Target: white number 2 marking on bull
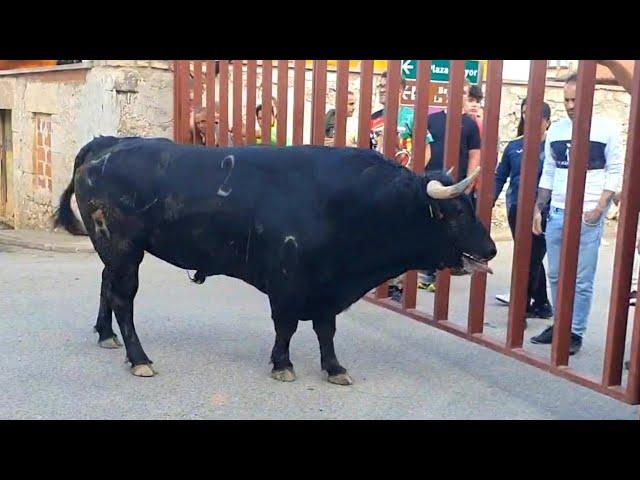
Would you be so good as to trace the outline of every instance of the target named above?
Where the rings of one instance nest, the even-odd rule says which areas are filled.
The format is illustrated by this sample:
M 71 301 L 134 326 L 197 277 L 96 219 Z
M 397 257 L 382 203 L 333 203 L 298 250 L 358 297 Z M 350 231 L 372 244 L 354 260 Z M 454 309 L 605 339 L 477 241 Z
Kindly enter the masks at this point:
M 217 191 L 217 195 L 224 197 L 226 197 L 230 194 L 232 190 L 231 188 L 225 189 L 226 184 L 230 177 L 235 164 L 235 159 L 233 155 L 229 155 L 223 159 L 220 165 L 222 169 L 228 169 L 229 173 Z

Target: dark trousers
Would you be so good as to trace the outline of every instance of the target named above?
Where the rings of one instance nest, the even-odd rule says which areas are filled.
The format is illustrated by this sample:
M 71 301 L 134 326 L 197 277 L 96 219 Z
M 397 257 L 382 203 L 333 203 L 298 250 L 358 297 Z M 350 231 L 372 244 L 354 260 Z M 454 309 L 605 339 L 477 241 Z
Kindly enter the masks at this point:
M 532 299 L 535 306 L 542 306 L 549 302 L 547 293 L 546 278 L 546 274 L 543 262 L 544 257 L 546 254 L 546 241 L 544 235 L 532 235 L 532 241 L 530 265 L 528 288 L 528 301 L 527 305 L 531 304 Z M 508 211 L 508 221 L 512 235 L 515 241 L 517 205 L 511 205 Z M 547 215 L 545 211 L 542 216 L 542 227 L 544 232 L 546 225 Z

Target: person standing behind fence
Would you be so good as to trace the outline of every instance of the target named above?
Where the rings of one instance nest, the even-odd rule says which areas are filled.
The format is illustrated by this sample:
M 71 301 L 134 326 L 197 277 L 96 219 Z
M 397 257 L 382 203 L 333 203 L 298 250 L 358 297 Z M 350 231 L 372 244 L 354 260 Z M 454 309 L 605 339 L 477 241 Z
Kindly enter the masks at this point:
M 271 116 L 270 121 L 271 123 L 269 139 L 268 143 L 275 145 L 277 144 L 277 114 L 276 99 L 272 97 L 271 108 Z M 255 130 L 255 135 L 256 143 L 259 144 L 263 143 L 262 126 L 263 104 L 256 105 L 256 116 L 257 124 Z M 290 143 L 288 140 L 286 143 Z
M 484 97 L 481 87 L 477 85 L 470 85 L 464 108 L 464 112 L 472 117 L 476 122 L 479 132 L 481 138 L 482 136 L 483 123 L 482 114 L 482 101 Z
M 413 134 L 414 124 L 414 111 L 412 108 L 399 104 L 397 118 L 397 139 L 394 160 L 405 167 L 410 168 L 412 150 L 411 139 Z M 385 70 L 382 74 L 377 85 L 378 101 L 384 107 L 371 115 L 370 134 L 370 148 L 371 148 L 383 154 L 384 144 L 383 136 L 384 130 L 385 110 L 387 95 L 387 73 Z M 401 276 L 394 279 L 389 282 L 389 292 L 392 299 L 400 302 L 402 293 L 402 278 Z M 431 154 L 430 144 L 434 140 L 427 129 L 425 136 L 425 165 L 429 163 Z M 406 80 L 402 77 L 400 87 L 397 94 L 400 98 L 406 85 Z
M 475 119 L 470 115 L 464 112 L 467 104 L 470 87 L 470 83 L 466 79 L 463 89 L 463 111 L 461 119 L 461 130 L 458 167 L 460 180 L 466 178 L 467 172 L 472 171 L 480 165 L 480 155 L 481 141 L 480 132 Z M 444 150 L 446 131 L 446 112 L 442 110 L 428 116 L 428 129 L 433 138 L 430 161 L 426 165 L 426 171 L 444 171 Z M 418 288 L 435 292 L 435 271 L 419 272 Z M 475 197 L 474 190 L 476 185 L 474 181 L 467 189 L 475 206 Z M 457 274 L 467 274 L 464 269 L 451 272 Z
M 509 225 L 514 241 L 517 215 L 520 175 L 524 149 L 524 136 L 519 136 L 507 144 L 496 170 L 495 181 L 494 205 L 502 191 L 505 183 L 509 178 L 509 185 L 506 196 L 507 216 Z M 546 274 L 543 263 L 543 259 L 546 254 L 546 244 L 544 235 L 533 235 L 527 294 L 527 303 L 526 316 L 547 319 L 554 315 L 547 295 Z M 547 103 L 543 103 L 542 136 L 540 147 L 538 175 L 537 179 L 539 182 L 544 162 L 544 149 L 546 134 L 550 124 L 551 109 Z M 542 212 L 543 224 L 541 228 L 545 229 L 548 204 Z M 521 108 L 523 119 L 526 113 L 526 99 L 524 99 Z M 505 303 L 509 303 L 509 300 L 499 299 Z
M 190 122 L 191 123 L 189 143 L 202 145 L 206 145 L 207 111 L 206 107 L 197 107 L 191 115 Z M 215 103 L 214 124 L 215 146 L 219 146 L 219 113 L 220 107 L 217 101 Z M 230 129 L 228 133 L 229 143 L 232 140 L 231 131 Z M 194 135 L 195 137 L 195 143 L 194 140 Z
M 524 121 L 526 106 L 526 98 L 524 98 L 521 103 L 520 113 L 520 117 L 516 133 L 516 137 L 524 137 Z M 510 294 L 508 293 L 506 294 L 498 294 L 494 297 L 500 302 L 506 304 L 510 304 Z M 543 151 L 542 155 L 544 155 L 544 141 L 543 144 Z M 545 139 L 546 137 L 546 130 L 545 132 Z M 495 199 L 494 204 L 495 206 Z
M 622 177 L 623 154 L 619 130 L 614 123 L 607 119 L 595 117 L 591 121 L 589 149 L 579 245 L 577 272 L 569 354 L 573 355 L 581 349 L 592 302 L 593 286 L 606 211 L 614 195 L 620 188 Z M 573 124 L 575 109 L 577 74 L 571 74 L 567 80 L 564 89 L 564 102 L 568 117 L 554 122 L 549 129 L 545 145 L 545 159 L 534 212 L 532 229 L 534 234 L 543 235 L 542 213 L 547 203 L 551 201 L 546 231 L 549 273 L 553 305 L 557 309 L 558 301 L 557 294 L 561 246 L 564 221 Z M 552 344 L 553 326 L 549 326 L 538 335 L 530 339 L 533 344 Z
M 354 115 L 356 108 L 356 97 L 354 91 L 348 90 L 347 107 L 346 132 L 345 145 L 348 147 L 357 147 L 358 127 L 358 117 Z M 335 121 L 336 109 L 330 109 L 325 116 L 325 146 L 331 146 L 334 144 L 335 128 Z
M 398 105 L 397 124 L 397 140 L 394 158 L 396 162 L 409 168 L 411 159 L 412 149 L 411 141 L 414 128 L 414 109 L 404 105 Z M 370 137 L 370 148 L 383 153 L 384 147 L 384 128 L 385 108 L 387 96 L 387 71 L 382 73 L 377 85 L 378 99 L 383 108 L 371 114 Z M 428 130 L 425 134 L 425 164 L 429 163 L 431 155 L 431 145 L 433 138 Z M 406 80 L 401 78 L 400 88 L 397 94 L 400 99 L 406 85 Z

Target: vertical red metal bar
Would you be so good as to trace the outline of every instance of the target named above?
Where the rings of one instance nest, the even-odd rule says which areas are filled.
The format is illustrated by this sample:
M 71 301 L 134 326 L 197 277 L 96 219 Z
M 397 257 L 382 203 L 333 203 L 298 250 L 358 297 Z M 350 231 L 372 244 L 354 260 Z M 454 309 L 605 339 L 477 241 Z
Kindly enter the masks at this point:
M 181 83 L 183 82 L 182 73 L 182 62 L 178 60 L 173 60 L 173 67 L 174 91 L 173 114 L 173 138 L 176 143 L 181 143 L 181 131 L 180 127 L 181 123 L 180 121 L 182 112 L 181 111 Z
M 287 139 L 287 126 L 288 90 L 289 60 L 278 60 L 277 99 L 277 107 L 278 111 L 277 118 L 277 144 L 281 146 L 286 145 Z
M 229 114 L 228 102 L 229 102 L 229 60 L 221 60 L 219 64 L 220 66 L 219 78 L 220 90 L 219 100 L 220 108 L 218 136 L 218 144 L 223 147 L 228 146 Z
M 261 97 L 262 107 L 262 122 L 260 126 L 261 130 L 261 140 L 262 144 L 271 144 L 271 133 L 272 101 L 272 60 L 262 60 L 262 82 L 261 87 L 262 93 Z
M 243 131 L 242 110 L 243 75 L 243 69 L 242 60 L 234 60 L 233 65 L 233 125 L 232 129 L 233 137 L 233 142 L 235 146 L 244 145 L 242 131 Z
M 255 144 L 256 120 L 256 98 L 257 76 L 257 60 L 247 60 L 247 89 L 246 112 L 246 131 L 245 144 L 250 145 Z
M 458 166 L 461 132 L 463 92 L 465 75 L 465 60 L 451 60 L 449 72 L 448 106 L 447 110 L 444 157 L 444 164 L 445 170 L 455 166 L 454 176 L 459 175 L 460 170 Z M 434 319 L 441 321 L 447 320 L 448 312 L 450 281 L 450 274 L 448 270 L 442 270 L 437 273 L 436 282 L 436 289 L 434 305 Z
M 293 145 L 300 145 L 303 143 L 304 125 L 304 109 L 305 87 L 305 60 L 295 60 L 294 65 L 294 87 L 293 110 L 293 128 L 292 141 Z
M 640 310 L 636 306 L 634 316 L 634 322 L 631 340 L 629 373 L 627 383 L 626 395 L 628 403 L 635 404 L 640 403 Z M 633 160 L 637 163 L 640 156 L 635 156 Z
M 495 169 L 497 157 L 502 80 L 503 60 L 489 60 L 484 115 L 483 136 L 481 148 L 481 157 L 480 164 L 482 165 L 480 187 L 477 203 L 477 215 L 489 233 L 491 228 L 491 216 L 495 184 Z M 472 334 L 482 333 L 483 329 L 487 274 L 479 272 L 473 272 L 471 280 L 467 331 Z
M 200 107 L 202 107 L 202 67 L 203 61 L 194 61 L 194 111 Z
M 394 160 L 398 144 L 397 127 L 397 119 L 399 107 L 400 75 L 400 60 L 387 60 L 387 91 L 386 100 L 384 108 L 384 126 L 383 135 L 384 139 L 383 150 L 385 156 Z M 376 288 L 375 295 L 376 298 L 386 298 L 389 294 L 388 282 L 385 282 Z
M 411 167 L 413 172 L 419 175 L 423 175 L 425 167 L 425 155 L 426 147 L 425 140 L 427 128 L 428 105 L 429 99 L 430 78 L 431 60 L 419 60 L 417 65 L 416 96 L 414 107 L 414 128 L 412 134 L 412 160 Z M 417 291 L 417 271 L 409 271 L 404 275 L 403 282 L 403 290 L 402 305 L 404 309 L 413 309 L 416 307 Z
M 182 90 L 181 93 L 181 112 L 182 112 L 180 129 L 181 131 L 181 139 L 182 143 L 187 143 L 189 139 L 190 127 L 191 129 L 190 121 L 192 109 L 192 104 L 190 96 L 192 83 L 190 73 L 190 60 L 185 61 L 181 61 L 183 68 L 183 76 L 184 80 L 181 85 Z
M 215 61 L 207 61 L 206 64 L 205 80 L 206 94 L 206 129 L 205 134 L 207 146 L 216 146 L 215 129 Z
M 547 63 L 544 59 L 531 62 L 527 95 L 527 121 L 525 125 L 525 142 L 520 177 L 515 241 L 512 266 L 510 298 L 506 344 L 507 348 L 521 348 L 523 343 L 525 314 L 527 305 L 527 293 L 532 243 L 532 223 L 539 167 L 542 115 Z
M 584 60 L 579 63 L 576 91 L 576 112 L 573 125 L 567 188 L 561 251 L 559 263 L 559 281 L 557 298 L 562 300 L 557 302 L 555 315 L 553 340 L 551 354 L 551 363 L 555 366 L 568 365 L 569 347 L 575 291 L 585 183 L 590 146 L 589 142 L 593 101 L 595 85 L 596 61 Z
M 327 60 L 314 60 L 313 69 L 313 88 L 312 111 L 312 144 L 319 145 L 324 145 L 324 124 L 325 116 L 327 77 Z
M 384 109 L 384 143 L 383 147 L 384 155 L 390 159 L 394 159 L 398 144 L 397 127 L 397 119 L 399 108 L 400 74 L 400 60 L 387 60 L 388 67 L 387 74 L 387 88 L 386 103 Z
M 419 60 L 417 67 L 417 83 L 415 104 L 414 107 L 414 129 L 412 137 L 412 172 L 422 175 L 424 174 L 426 145 L 425 140 L 427 128 L 427 123 L 429 100 L 431 60 Z
M 349 60 L 339 60 L 337 64 L 336 93 L 336 112 L 335 123 L 334 146 L 339 147 L 344 147 L 346 143 L 347 104 L 348 99 L 349 65 Z
M 194 127 L 193 144 L 200 144 L 200 140 L 195 133 L 195 115 L 197 111 L 202 105 L 202 61 L 194 61 L 194 70 L 193 89 L 194 93 L 193 102 Z
M 371 115 L 372 99 L 373 87 L 372 83 L 373 79 L 373 60 L 362 60 L 360 66 L 360 87 L 359 110 L 358 133 L 358 148 L 370 148 Z
M 180 110 L 179 103 L 179 89 L 180 85 L 179 66 L 179 61 L 174 60 L 172 64 L 173 78 L 173 140 L 178 144 L 178 124 L 177 120 L 179 117 Z
M 622 376 L 622 366 L 624 353 L 628 314 L 630 282 L 632 274 L 633 261 L 629 261 L 634 255 L 636 233 L 640 206 L 640 157 L 640 90 L 640 62 L 635 61 L 635 65 L 631 103 L 623 186 L 622 191 L 620 213 L 618 221 L 617 236 L 608 322 L 604 356 L 603 381 L 604 386 L 620 385 Z

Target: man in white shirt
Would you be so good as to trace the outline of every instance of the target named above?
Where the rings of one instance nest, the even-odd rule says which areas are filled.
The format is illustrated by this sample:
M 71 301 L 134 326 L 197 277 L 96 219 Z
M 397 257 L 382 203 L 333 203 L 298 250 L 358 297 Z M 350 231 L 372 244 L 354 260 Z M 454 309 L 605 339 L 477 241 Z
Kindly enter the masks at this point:
M 614 195 L 620 188 L 622 178 L 623 158 L 619 129 L 609 119 L 592 118 L 581 228 L 574 304 L 569 354 L 573 355 L 580 350 L 592 302 L 593 286 L 606 211 Z M 545 159 L 533 219 L 533 234 L 543 235 L 541 211 L 551 199 L 551 205 L 545 232 L 549 263 L 548 276 L 551 289 L 553 305 L 557 307 L 557 293 L 560 253 L 566 204 L 567 182 L 571 151 L 572 128 L 575 111 L 576 87 L 577 76 L 573 74 L 567 79 L 564 90 L 564 100 L 568 118 L 554 122 L 549 129 L 545 144 Z M 532 344 L 552 344 L 553 329 L 553 325 L 531 339 Z

